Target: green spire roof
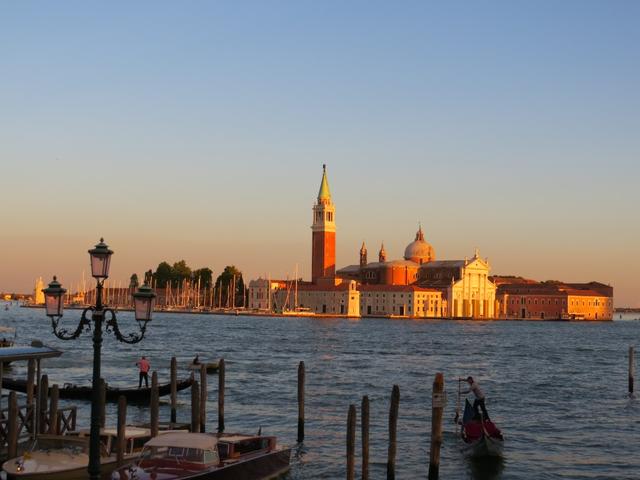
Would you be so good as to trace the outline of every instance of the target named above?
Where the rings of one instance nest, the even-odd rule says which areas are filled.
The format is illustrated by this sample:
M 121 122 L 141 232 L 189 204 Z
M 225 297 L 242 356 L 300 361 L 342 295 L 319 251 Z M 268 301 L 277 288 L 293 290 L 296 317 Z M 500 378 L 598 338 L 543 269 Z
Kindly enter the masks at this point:
M 326 171 L 326 165 L 323 164 L 323 175 L 320 188 L 318 195 L 318 199 L 319 201 L 324 199 L 329 200 L 331 199 L 331 196 L 327 178 Z

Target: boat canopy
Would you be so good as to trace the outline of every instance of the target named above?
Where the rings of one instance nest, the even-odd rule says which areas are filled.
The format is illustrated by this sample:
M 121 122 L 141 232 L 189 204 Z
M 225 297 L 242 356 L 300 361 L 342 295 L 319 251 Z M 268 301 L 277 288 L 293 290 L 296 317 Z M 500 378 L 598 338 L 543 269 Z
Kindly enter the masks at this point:
M 36 359 L 36 360 L 46 358 L 59 357 L 63 352 L 54 348 L 46 346 L 21 346 L 17 347 L 6 347 L 0 349 L 0 360 L 3 362 L 19 361 L 23 360 Z
M 152 439 L 144 445 L 147 447 L 174 447 L 193 448 L 205 450 L 216 450 L 217 438 L 212 435 L 201 433 L 179 432 L 167 432 Z

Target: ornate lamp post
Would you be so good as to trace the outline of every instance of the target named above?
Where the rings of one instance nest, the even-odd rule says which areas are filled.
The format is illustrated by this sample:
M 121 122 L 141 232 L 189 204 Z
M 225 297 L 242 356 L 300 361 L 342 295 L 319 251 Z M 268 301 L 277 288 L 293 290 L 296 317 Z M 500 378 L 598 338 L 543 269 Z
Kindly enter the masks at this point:
M 101 238 L 99 243 L 89 251 L 91 262 L 92 275 L 96 280 L 96 299 L 95 306 L 91 306 L 83 310 L 79 324 L 73 333 L 58 325 L 63 314 L 64 295 L 66 291 L 54 277 L 48 288 L 42 290 L 45 295 L 46 314 L 50 317 L 54 335 L 63 340 L 72 340 L 78 338 L 84 331 L 91 332 L 91 324 L 93 320 L 93 365 L 90 446 L 88 472 L 91 480 L 100 480 L 100 396 L 99 389 L 101 362 L 102 328 L 105 320 L 105 332 L 114 334 L 119 341 L 130 344 L 138 343 L 144 338 L 147 323 L 151 320 L 156 295 L 146 283 L 133 294 L 135 317 L 140 331 L 123 335 L 119 328 L 115 312 L 102 303 L 102 293 L 104 282 L 108 277 L 112 252 Z M 91 318 L 86 317 L 91 311 Z

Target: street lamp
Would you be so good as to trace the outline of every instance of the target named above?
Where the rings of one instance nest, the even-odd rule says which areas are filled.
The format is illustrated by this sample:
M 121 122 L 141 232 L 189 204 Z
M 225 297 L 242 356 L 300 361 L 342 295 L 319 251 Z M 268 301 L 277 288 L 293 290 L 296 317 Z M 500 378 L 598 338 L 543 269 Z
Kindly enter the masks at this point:
M 79 324 L 73 332 L 59 326 L 60 319 L 63 315 L 63 302 L 65 290 L 57 280 L 55 276 L 47 288 L 42 290 L 45 296 L 46 315 L 50 317 L 54 335 L 63 340 L 72 340 L 78 338 L 84 331 L 91 332 L 91 321 L 93 321 L 93 365 L 91 419 L 89 460 L 88 471 L 91 480 L 100 480 L 100 404 L 101 400 L 99 385 L 100 381 L 102 332 L 102 325 L 108 315 L 105 324 L 105 332 L 112 333 L 119 341 L 129 344 L 139 343 L 144 338 L 147 324 L 151 319 L 156 295 L 146 283 L 133 294 L 135 317 L 139 331 L 125 334 L 120 331 L 115 312 L 102 303 L 102 293 L 104 282 L 108 277 L 112 252 L 101 238 L 99 243 L 92 249 L 88 251 L 90 255 L 92 275 L 96 280 L 96 299 L 95 306 L 89 306 L 83 310 Z M 91 318 L 86 317 L 91 311 Z

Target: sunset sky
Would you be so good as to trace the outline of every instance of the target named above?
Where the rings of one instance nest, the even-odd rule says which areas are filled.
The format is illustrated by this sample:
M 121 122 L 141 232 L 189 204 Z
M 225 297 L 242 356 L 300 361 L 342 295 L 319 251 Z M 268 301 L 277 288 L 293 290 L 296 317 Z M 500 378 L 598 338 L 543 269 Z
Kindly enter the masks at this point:
M 515 274 L 540 280 L 597 281 L 613 284 L 616 306 L 640 306 L 640 1 L 495 2 L 125 2 L 0 2 L 0 258 L 0 291 L 30 292 L 37 276 L 48 280 L 56 273 L 68 287 L 89 272 L 87 251 L 103 236 L 113 250 L 112 279 L 124 282 L 130 274 L 182 259 L 195 268 L 210 266 L 216 273 L 233 263 L 248 277 L 293 275 L 296 265 L 304 278 L 310 278 L 311 212 L 325 162 L 336 209 L 338 267 L 357 262 L 361 242 L 366 240 L 371 260 L 384 240 L 389 258 L 400 258 L 421 222 L 438 260 L 471 257 L 476 247 L 490 260 L 493 274 Z

